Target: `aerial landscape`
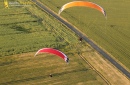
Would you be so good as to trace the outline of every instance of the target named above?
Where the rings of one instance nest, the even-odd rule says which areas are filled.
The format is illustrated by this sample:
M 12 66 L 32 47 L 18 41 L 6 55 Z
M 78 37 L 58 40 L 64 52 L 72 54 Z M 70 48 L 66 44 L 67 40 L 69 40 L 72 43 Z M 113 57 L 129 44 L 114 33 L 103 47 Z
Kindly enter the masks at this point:
M 31 0 L 1 0 L 0 3 L 0 66 L 0 85 L 130 85 L 130 22 L 130 10 L 129 12 L 130 4 L 129 6 L 130 0 L 99 0 L 101 1 L 93 0 Z

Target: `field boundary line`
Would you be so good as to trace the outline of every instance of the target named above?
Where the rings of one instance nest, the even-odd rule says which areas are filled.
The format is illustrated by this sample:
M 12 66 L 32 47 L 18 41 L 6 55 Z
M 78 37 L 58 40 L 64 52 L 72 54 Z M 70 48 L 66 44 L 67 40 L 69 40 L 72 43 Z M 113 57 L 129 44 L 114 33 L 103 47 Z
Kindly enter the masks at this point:
M 98 71 L 85 59 L 82 54 L 78 54 L 80 57 L 81 58 L 94 70 L 105 82 L 109 85 L 111 85 L 111 83 Z

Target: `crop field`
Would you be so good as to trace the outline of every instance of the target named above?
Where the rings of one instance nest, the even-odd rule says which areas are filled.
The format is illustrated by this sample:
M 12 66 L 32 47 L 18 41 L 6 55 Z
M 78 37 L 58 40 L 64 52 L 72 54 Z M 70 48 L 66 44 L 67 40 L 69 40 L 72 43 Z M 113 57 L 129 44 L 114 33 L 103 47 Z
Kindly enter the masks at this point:
M 52 55 L 41 55 L 34 57 L 33 58 L 34 53 L 28 53 L 26 54 L 11 56 L 8 58 L 6 57 L 2 58 L 3 64 L 0 65 L 0 81 L 0 85 L 28 85 L 26 84 L 35 85 L 50 85 L 48 84 L 55 85 L 64 85 L 85 84 L 90 85 L 94 84 L 99 85 L 107 85 L 105 81 L 96 73 L 84 62 L 82 60 L 78 55 L 67 54 L 70 58 L 71 62 L 68 64 L 67 64 L 61 59 Z M 49 74 L 52 74 L 52 77 L 49 77 Z
M 9 6 L 9 8 L 4 8 L 3 1 L 0 1 L 0 85 L 25 85 L 29 84 L 33 85 L 47 85 L 51 84 L 56 85 L 68 85 L 85 84 L 90 85 L 94 84 L 99 85 L 107 85 L 106 81 L 102 78 L 85 62 L 77 55 L 86 52 L 91 55 L 94 56 L 95 51 L 86 43 L 83 41 L 81 44 L 78 39 L 80 39 L 73 32 L 53 17 L 46 13 L 41 10 L 34 5 L 32 4 L 28 6 Z M 34 56 L 35 52 L 41 48 L 45 48 L 43 47 L 49 47 L 58 49 L 64 52 L 70 59 L 70 63 L 66 64 L 63 60 L 54 55 L 44 54 L 39 55 L 35 57 Z M 21 1 L 21 0 L 10 0 L 14 2 L 17 1 Z M 52 77 L 49 77 L 49 74 L 52 74 Z M 22 1 L 26 1 L 27 0 L 23 0 Z
M 129 6 L 130 1 L 128 0 L 102 0 L 98 1 L 96 0 L 92 0 L 90 1 L 98 4 L 104 8 L 107 14 L 107 19 L 104 17 L 102 13 L 101 13 L 96 10 L 84 7 L 75 7 L 69 8 L 62 12 L 61 15 L 63 17 L 78 28 L 80 30 L 85 33 L 85 34 L 102 48 L 110 54 L 115 59 L 120 62 L 129 70 L 130 68 L 130 22 L 130 9 L 129 11 L 130 5 Z M 47 0 L 49 1 L 42 0 L 38 0 L 40 1 L 51 9 L 57 13 L 58 13 L 59 9 L 66 3 L 70 1 L 71 0 Z
M 1 11 L 2 11 L 0 15 L 1 20 L 0 23 L 0 44 L 0 56 L 6 56 L 8 55 L 21 53 L 28 52 L 32 52 L 37 50 L 43 47 L 64 48 L 63 47 L 66 45 L 73 43 L 73 44 L 77 43 L 78 39 L 75 35 L 75 34 L 69 31 L 69 29 L 68 29 L 57 21 L 52 17 L 45 13 L 41 13 L 40 14 L 41 10 L 37 11 L 34 11 L 38 9 L 36 7 L 30 8 L 32 7 L 25 7 L 27 8 L 21 7 L 22 8 L 16 7 L 11 7 L 13 8 L 6 9 L 4 8 L 0 10 Z M 72 37 L 68 37 L 68 35 L 72 35 Z M 53 18 L 53 20 L 51 19 Z M 45 43 L 42 43 L 43 42 Z

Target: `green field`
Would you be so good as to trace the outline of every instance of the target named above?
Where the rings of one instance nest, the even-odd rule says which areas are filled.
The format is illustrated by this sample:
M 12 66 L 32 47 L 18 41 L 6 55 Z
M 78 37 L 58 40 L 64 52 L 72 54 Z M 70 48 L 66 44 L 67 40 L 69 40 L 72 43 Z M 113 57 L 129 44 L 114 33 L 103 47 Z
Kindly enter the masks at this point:
M 130 22 L 130 9 L 129 11 L 130 5 L 129 6 L 130 1 L 128 0 L 107 0 L 101 0 L 99 1 L 95 0 L 91 0 L 91 1 L 96 3 L 103 7 L 105 10 L 107 14 L 107 19 L 105 19 L 105 18 L 102 13 L 101 13 L 96 10 L 84 7 L 75 7 L 67 9 L 61 13 L 62 18 L 63 17 L 78 28 L 80 30 L 83 32 L 91 39 L 96 43 L 110 54 L 114 57 L 113 58 L 119 61 L 129 69 L 130 69 L 130 61 L 129 63 L 130 57 Z M 58 13 L 59 9 L 66 3 L 70 1 L 70 0 L 49 0 L 48 1 L 44 0 L 39 0 L 46 5 L 51 9 Z
M 22 8 L 16 7 L 11 7 L 8 9 L 3 8 L 3 9 L 0 10 L 2 11 L 0 15 L 1 20 L 0 25 L 0 46 L 0 56 L 6 56 L 8 55 L 21 53 L 28 52 L 33 52 L 39 49 L 44 47 L 63 48 L 64 46 L 72 43 L 73 44 L 77 43 L 78 39 L 75 35 L 74 33 L 73 33 L 68 29 L 48 14 L 44 13 L 40 10 L 38 10 L 35 6 L 33 7 L 20 7 Z M 72 36 L 73 37 L 68 37 L 68 35 Z M 39 11 L 36 11 L 37 10 Z M 3 12 L 5 13 L 2 13 Z
M 88 52 L 88 55 L 95 56 L 95 52 L 88 44 L 83 41 L 82 43 L 79 43 L 78 38 L 74 33 L 61 23 L 55 19 L 55 18 L 44 12 L 32 4 L 29 6 L 9 6 L 9 8 L 4 8 L 3 1 L 0 1 L 0 20 L 1 18 L 0 25 L 0 78 L 0 85 L 25 85 L 29 84 L 42 85 L 73 85 L 80 84 L 85 85 L 83 84 L 92 85 L 106 85 L 107 83 L 85 62 L 80 58 L 78 54 L 80 54 L 84 52 Z M 43 47 L 49 47 L 58 49 L 64 52 L 70 59 L 70 63 L 66 64 L 63 60 L 58 57 L 54 55 L 45 54 L 39 55 L 36 57 L 34 57 L 35 52 L 41 48 L 45 48 Z M 50 72 L 53 76 L 54 77 L 49 77 Z M 13 1 L 19 1 L 17 0 L 10 0 Z M 21 1 L 25 1 L 27 0 L 23 0 Z

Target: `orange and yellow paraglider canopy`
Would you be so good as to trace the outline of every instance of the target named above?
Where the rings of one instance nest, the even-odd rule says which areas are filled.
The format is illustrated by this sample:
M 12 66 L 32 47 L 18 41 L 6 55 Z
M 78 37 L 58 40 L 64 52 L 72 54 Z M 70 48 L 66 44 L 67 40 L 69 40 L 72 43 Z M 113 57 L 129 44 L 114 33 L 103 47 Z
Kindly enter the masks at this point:
M 68 3 L 67 3 L 60 8 L 62 9 L 60 9 L 58 14 L 60 15 L 61 12 L 66 9 L 71 7 L 80 6 L 89 7 L 95 9 L 96 9 L 102 13 L 103 13 L 103 14 L 106 18 L 106 13 L 104 9 L 100 6 L 92 2 L 84 1 L 73 1 Z

